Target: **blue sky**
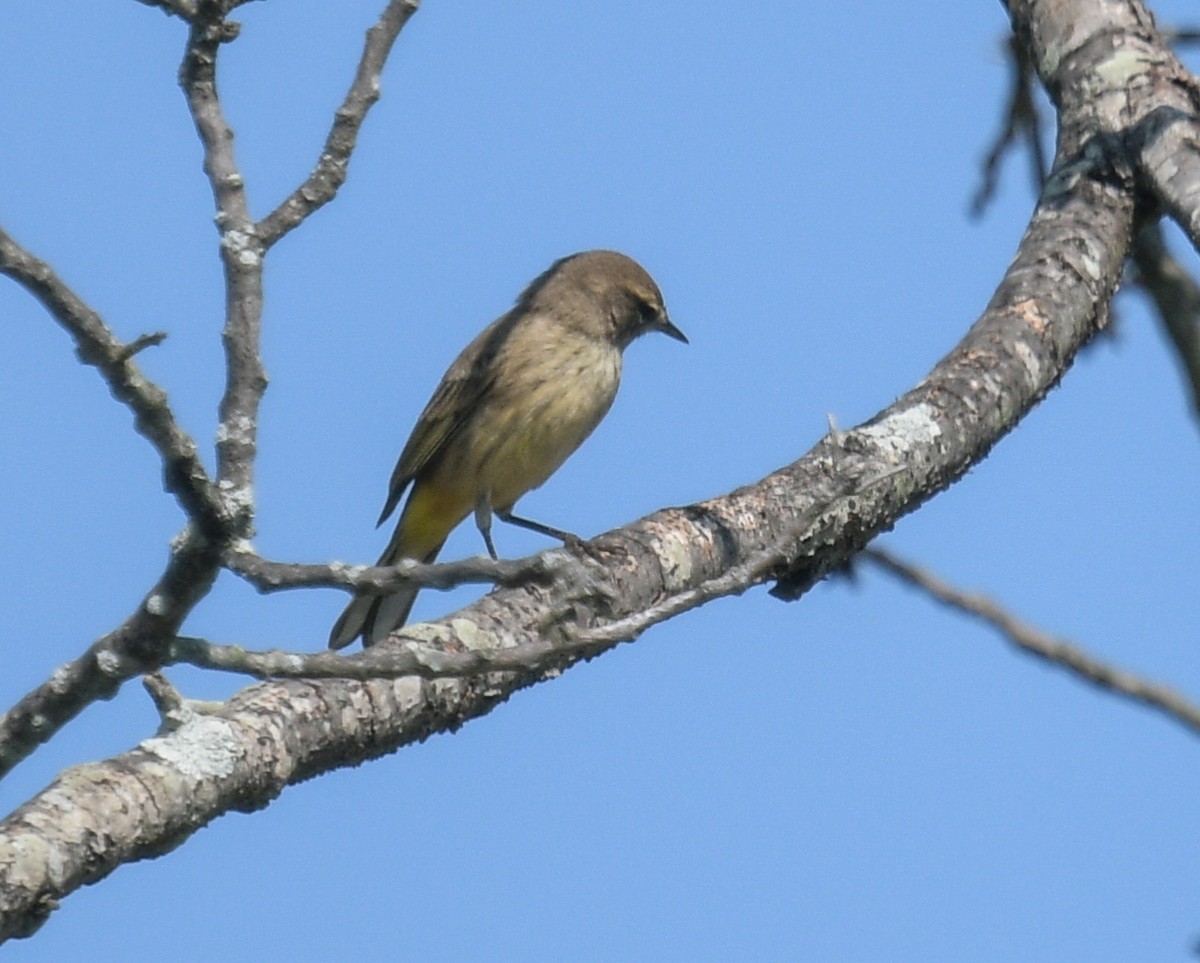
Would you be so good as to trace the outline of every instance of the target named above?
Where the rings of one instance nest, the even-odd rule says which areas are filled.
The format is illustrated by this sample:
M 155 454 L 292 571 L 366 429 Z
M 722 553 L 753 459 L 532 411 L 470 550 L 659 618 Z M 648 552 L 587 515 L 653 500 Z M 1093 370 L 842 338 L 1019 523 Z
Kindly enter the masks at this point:
M 864 567 L 857 582 L 829 581 L 792 606 L 757 591 L 708 605 L 514 700 L 456 734 L 290 789 L 264 813 L 223 817 L 170 856 L 129 867 L 69 898 L 35 939 L 5 947 L 9 960 L 121 960 L 399 958 L 431 960 L 1184 960 L 1200 931 L 1199 744 L 1180 728 L 1010 652 L 992 635 Z M 1032 203 L 1022 162 L 1012 161 L 982 222 L 966 214 L 1006 89 L 1001 5 L 426 2 L 401 37 L 341 196 L 270 254 L 263 351 L 272 382 L 261 413 L 258 548 L 275 559 L 373 561 L 387 535 L 372 529 L 398 449 L 441 373 L 460 348 L 556 256 L 596 246 L 627 250 L 653 273 L 691 346 L 649 338 L 630 348 L 621 396 L 603 426 L 549 483 L 520 504 L 528 515 L 590 536 L 661 507 L 723 494 L 798 457 L 825 432 L 827 412 L 850 427 L 919 381 L 981 311 L 1014 251 Z M 894 550 L 1119 664 L 1200 697 L 1195 489 L 1200 447 L 1165 341 L 1137 295 L 1121 296 L 1116 336 L 1092 347 L 1045 402 L 974 471 L 883 539 Z M 182 25 L 134 1 L 15 0 L 0 38 L 0 225 L 59 270 L 124 338 L 163 328 L 171 338 L 141 357 L 189 429 L 210 447 L 221 384 L 219 263 L 198 145 L 176 84 Z M 6 707 L 132 610 L 158 570 L 181 515 L 161 489 L 155 456 L 52 320 L 16 285 L 0 280 L 0 312 L 11 338 L 2 401 L 0 700 Z M 221 86 L 255 215 L 265 214 L 311 169 L 380 0 L 248 4 L 241 39 L 223 51 Z M 225 576 L 186 629 L 222 642 L 317 650 L 345 599 L 332 590 L 262 598 Z M 83 716 L 0 785 L 0 810 L 14 808 L 67 765 L 123 751 L 151 733 L 158 720 L 137 684 Z M 187 695 L 219 697 L 236 682 L 183 669 L 170 674 Z M 415 615 L 433 617 L 471 599 L 468 591 L 423 594 Z M 513 557 L 545 546 L 538 536 L 502 527 L 497 546 Z M 467 526 L 450 539 L 445 558 L 479 553 L 478 535 Z M 1180 1 L 1155 7 L 1168 23 L 1189 9 Z

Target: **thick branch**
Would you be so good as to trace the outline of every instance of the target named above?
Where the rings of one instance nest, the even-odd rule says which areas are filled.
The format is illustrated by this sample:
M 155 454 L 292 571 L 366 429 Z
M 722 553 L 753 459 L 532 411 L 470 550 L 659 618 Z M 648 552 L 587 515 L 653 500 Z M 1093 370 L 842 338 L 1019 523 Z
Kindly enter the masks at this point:
M 1087 118 L 1082 127 L 1120 145 L 1122 164 L 1137 177 L 1141 185 L 1188 232 L 1195 246 L 1200 222 L 1200 128 L 1196 116 L 1200 103 L 1199 86 L 1170 50 L 1167 41 L 1189 40 L 1190 32 L 1156 33 L 1149 13 L 1138 3 L 1069 1 L 1052 4 L 1015 0 L 1009 4 L 1016 32 L 1032 40 L 1040 55 L 1036 66 L 1057 104 Z M 1200 416 L 1200 290 L 1184 268 L 1168 253 L 1159 225 L 1146 223 L 1134 247 L 1135 280 L 1146 289 L 1175 348 L 1189 388 L 1193 410 Z M 1018 73 L 1029 70 L 1028 60 L 1016 64 Z
M 1064 640 L 1049 635 L 1019 620 L 993 601 L 983 596 L 962 592 L 922 569 L 902 561 L 885 551 L 872 548 L 864 553 L 882 568 L 908 584 L 921 589 L 940 602 L 958 611 L 983 620 L 999 631 L 1009 642 L 1020 650 L 1062 668 L 1089 683 L 1107 691 L 1133 700 L 1158 711 L 1187 728 L 1194 734 L 1200 734 L 1200 708 L 1166 686 L 1144 680 L 1133 674 L 1107 664 L 1087 654 L 1083 649 Z
M 394 42 L 409 19 L 418 9 L 420 0 L 390 0 L 377 22 L 367 31 L 364 49 L 353 81 L 342 104 L 335 113 L 335 118 L 317 165 L 305 182 L 301 185 L 258 225 L 258 233 L 264 247 L 268 248 L 301 223 L 310 215 L 333 198 L 346 179 L 349 162 L 357 141 L 358 134 L 368 112 L 380 97 L 380 78 Z
M 1153 17 L 1139 0 L 1006 0 L 1016 34 L 1035 53 L 1032 61 L 1060 112 L 1079 114 L 1086 121 L 1078 128 L 1090 135 L 1119 141 L 1121 158 L 1187 234 L 1200 251 L 1200 88 L 1174 54 L 1163 36 L 1155 29 Z
M 1185 73 L 1189 86 L 1185 89 L 1192 99 L 1189 104 L 1181 94 L 1177 99 L 1182 102 L 1163 109 L 1138 131 L 1142 148 L 1137 156 L 1139 172 L 1149 185 L 1167 213 L 1185 232 L 1196 250 L 1200 252 L 1200 122 L 1195 115 L 1200 95 L 1195 88 L 1195 80 Z

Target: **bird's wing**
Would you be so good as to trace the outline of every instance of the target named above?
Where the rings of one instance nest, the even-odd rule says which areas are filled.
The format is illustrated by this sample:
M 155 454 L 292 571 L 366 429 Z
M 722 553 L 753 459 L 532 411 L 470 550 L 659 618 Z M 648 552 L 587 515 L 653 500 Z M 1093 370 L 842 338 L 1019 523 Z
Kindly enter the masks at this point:
M 382 524 L 394 511 L 410 482 L 454 440 L 491 390 L 495 379 L 495 361 L 512 328 L 524 313 L 514 310 L 493 322 L 466 347 L 449 367 L 418 420 L 400 456 L 391 478 L 386 502 L 377 524 Z

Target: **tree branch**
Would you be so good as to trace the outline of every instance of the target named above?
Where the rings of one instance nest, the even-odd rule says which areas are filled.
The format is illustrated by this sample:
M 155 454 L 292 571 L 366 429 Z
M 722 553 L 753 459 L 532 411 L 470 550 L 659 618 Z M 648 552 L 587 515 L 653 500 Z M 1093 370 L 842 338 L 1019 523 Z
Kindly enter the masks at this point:
M 264 248 L 250 217 L 242 178 L 233 153 L 233 132 L 223 116 L 216 84 L 216 65 L 220 45 L 237 37 L 237 26 L 225 20 L 221 3 L 202 0 L 191 26 L 179 79 L 204 150 L 204 168 L 214 195 L 226 289 L 226 321 L 223 333 L 227 373 L 226 388 L 220 403 L 217 439 L 217 480 L 230 514 L 237 520 L 237 535 L 246 536 L 252 529 L 254 505 L 253 483 L 257 441 L 257 414 L 267 381 L 261 360 L 262 264 Z
M 165 392 L 142 375 L 132 356 L 148 344 L 161 340 L 161 336 L 144 336 L 127 345 L 118 340 L 99 315 L 56 275 L 48 264 L 29 253 L 0 228 L 0 272 L 22 285 L 74 339 L 79 360 L 98 369 L 114 397 L 133 412 L 136 430 L 153 445 L 163 463 L 163 484 L 194 522 L 216 538 L 226 527 L 221 501 L 199 457 L 194 440 L 176 423 Z
M 1005 0 L 1017 35 L 1034 54 L 1032 62 L 1058 109 L 1089 119 L 1080 129 L 1097 140 L 1097 149 L 1107 152 L 1136 173 L 1144 190 L 1151 191 L 1200 251 L 1200 85 L 1181 64 L 1162 35 L 1155 29 L 1153 17 L 1138 0 L 1070 0 L 1054 4 L 1039 0 Z
M 409 19 L 418 9 L 420 0 L 390 0 L 377 22 L 367 31 L 364 49 L 353 81 L 342 104 L 335 113 L 335 118 L 317 165 L 307 179 L 258 225 L 258 233 L 265 248 L 269 248 L 318 209 L 333 199 L 346 178 L 349 162 L 357 141 L 358 134 L 368 112 L 380 97 L 380 78 L 394 42 Z
M 220 701 L 185 699 L 174 687 L 161 671 L 155 671 L 142 677 L 143 685 L 153 702 L 160 716 L 161 724 L 159 735 L 175 730 L 199 714 L 212 715 L 224 707 L 225 703 Z
M 164 664 L 186 664 L 201 668 L 245 675 L 260 679 L 295 679 L 392 680 L 407 676 L 425 679 L 462 679 L 489 673 L 518 671 L 541 675 L 557 665 L 574 662 L 596 653 L 603 645 L 584 639 L 533 638 L 514 647 L 492 650 L 456 650 L 443 647 L 445 639 L 425 635 L 425 625 L 416 625 L 403 629 L 401 645 L 377 645 L 363 651 L 345 655 L 329 651 L 306 653 L 277 650 L 256 651 L 233 645 L 219 645 L 197 638 L 181 636 L 172 641 Z
M 1197 35 L 1195 31 L 1165 30 L 1155 36 L 1143 9 L 1130 8 L 1115 9 L 1091 7 L 1070 10 L 1071 22 L 1088 17 L 1120 15 L 1126 32 L 1124 42 L 1107 58 L 1100 58 L 1093 69 L 1124 77 L 1130 85 L 1152 85 L 1153 95 L 1162 101 L 1154 111 L 1130 111 L 1126 116 L 1116 115 L 1122 125 L 1111 127 L 1129 150 L 1128 166 L 1136 166 L 1149 187 L 1178 219 L 1195 222 L 1197 215 L 1196 145 L 1194 115 L 1200 104 L 1198 86 L 1169 50 L 1168 44 L 1190 42 Z M 1166 247 L 1159 224 L 1149 222 L 1139 231 L 1133 250 L 1136 283 L 1146 290 L 1178 355 L 1196 416 L 1200 418 L 1200 288 Z M 1020 131 L 1027 134 L 1038 191 L 1045 176 L 1038 132 L 1040 125 L 1030 84 L 1034 67 L 1014 33 L 1010 47 L 1013 81 L 1005 127 L 988 157 L 983 182 L 973 206 L 976 214 L 993 193 L 998 162 Z M 1011 4 L 1016 29 L 1056 38 L 1069 36 L 1058 29 L 1065 24 L 1029 2 Z M 1050 43 L 1041 69 L 1056 68 L 1065 51 Z M 1172 129 L 1166 146 L 1159 142 L 1166 127 Z M 1179 158 L 1188 155 L 1183 170 L 1175 167 Z M 1046 84 L 1056 83 L 1051 75 Z
M 1019 139 L 1023 139 L 1029 152 L 1031 178 L 1035 195 L 1040 192 L 1048 172 L 1048 163 L 1041 139 L 1042 122 L 1037 106 L 1033 82 L 1035 75 L 1023 45 L 1019 43 L 1015 35 L 1010 35 L 1006 47 L 1011 79 L 1008 101 L 1003 111 L 1002 126 L 985 158 L 981 181 L 971 204 L 971 215 L 979 218 L 993 198 L 997 187 L 1001 162 Z
M 1019 620 L 993 601 L 981 595 L 963 592 L 918 567 L 900 560 L 888 552 L 877 548 L 869 548 L 862 553 L 884 570 L 908 584 L 918 588 L 949 607 L 982 620 L 996 629 L 1016 648 L 1065 670 L 1097 687 L 1155 709 L 1190 730 L 1193 735 L 1200 735 L 1200 708 L 1164 685 L 1147 681 L 1090 656 L 1078 646 L 1047 634 Z
M 111 698 L 125 681 L 158 667 L 165 649 L 196 602 L 207 592 L 216 576 L 218 556 L 210 541 L 192 529 L 176 540 L 166 570 L 138 608 L 120 627 L 94 642 L 82 656 L 61 666 L 46 680 L 0 717 L 0 779 L 89 705 L 98 700 Z
M 213 583 L 224 544 L 250 533 L 253 515 L 253 465 L 256 452 L 257 412 L 267 382 L 261 364 L 262 259 L 265 249 L 249 216 L 243 181 L 233 154 L 233 133 L 223 115 L 215 83 L 219 45 L 237 38 L 238 26 L 224 19 L 226 11 L 240 5 L 236 0 L 199 0 L 195 3 L 149 2 L 188 21 L 190 28 L 179 79 L 204 150 L 204 169 L 214 193 L 226 285 L 226 324 L 223 334 L 228 368 L 217 436 L 218 484 L 212 485 L 199 460 L 194 442 L 176 426 L 164 393 L 141 375 L 132 359 L 137 352 L 162 340 L 162 335 L 145 335 L 126 346 L 50 269 L 0 230 L 0 269 L 27 287 L 75 338 L 81 360 L 99 367 L 114 394 L 135 412 L 138 430 L 152 441 L 164 460 L 167 489 L 177 495 L 196 527 L 179 537 L 164 573 L 138 609 L 121 626 L 94 642 L 82 656 L 62 666 L 0 718 L 0 778 L 93 701 L 111 697 L 125 680 L 159 667 L 185 616 Z M 290 573 L 248 554 L 231 551 L 226 557 L 231 569 L 238 570 L 264 587 Z M 370 41 L 359 74 L 376 79 L 392 40 Z M 394 25 L 393 39 L 416 5 L 392 2 L 375 31 L 385 36 Z M 545 563 L 533 562 L 500 570 L 502 578 L 539 571 Z M 328 566 L 329 584 L 344 584 L 341 573 L 355 570 Z M 396 572 L 367 569 L 364 580 L 396 578 Z M 447 584 L 445 571 L 428 576 L 431 584 Z M 471 577 L 471 565 L 458 566 L 458 577 Z M 301 575 L 313 585 L 314 572 Z
M 172 642 L 164 664 L 186 663 L 198 667 L 244 674 L 263 679 L 288 678 L 389 679 L 412 674 L 426 679 L 449 678 L 515 669 L 541 674 L 552 666 L 577 661 L 619 643 L 632 640 L 653 625 L 714 598 L 741 593 L 771 577 L 771 573 L 790 559 L 786 547 L 802 537 L 811 544 L 814 531 L 831 532 L 839 509 L 835 500 L 809 509 L 791 532 L 721 575 L 605 626 L 541 636 L 505 649 L 460 651 L 438 638 L 439 648 L 419 643 L 423 627 L 402 628 L 396 637 L 406 640 L 403 648 L 376 646 L 359 654 L 344 656 L 331 653 L 308 654 L 278 650 L 253 651 L 237 646 L 218 645 L 197 638 L 179 637 Z M 391 567 L 288 565 L 267 562 L 255 556 L 242 556 L 261 591 L 312 586 L 367 587 L 384 593 L 407 583 L 448 589 L 474 580 L 518 586 L 539 578 L 544 584 L 556 579 L 586 586 L 593 595 L 612 595 L 602 561 L 602 542 L 586 543 L 589 554 L 575 557 L 562 548 L 512 562 L 478 558 L 431 566 L 408 560 Z M 834 431 L 829 441 L 841 445 L 843 434 Z M 848 487 L 836 497 L 849 495 Z M 894 474 L 892 470 L 875 484 Z
M 1136 281 L 1153 301 L 1162 324 L 1174 347 L 1181 364 L 1190 395 L 1193 414 L 1200 419 L 1200 287 L 1168 250 L 1160 223 L 1148 224 L 1140 231 L 1133 250 L 1133 260 L 1136 271 Z
M 223 565 L 264 594 L 303 588 L 342 588 L 355 591 L 366 590 L 381 594 L 409 585 L 446 590 L 466 584 L 518 585 L 531 580 L 550 581 L 562 567 L 564 549 L 551 549 L 533 556 L 510 560 L 478 556 L 452 562 L 429 564 L 406 558 L 393 566 L 365 566 L 337 562 L 326 564 L 285 563 L 267 560 L 258 555 L 243 542 L 225 551 Z

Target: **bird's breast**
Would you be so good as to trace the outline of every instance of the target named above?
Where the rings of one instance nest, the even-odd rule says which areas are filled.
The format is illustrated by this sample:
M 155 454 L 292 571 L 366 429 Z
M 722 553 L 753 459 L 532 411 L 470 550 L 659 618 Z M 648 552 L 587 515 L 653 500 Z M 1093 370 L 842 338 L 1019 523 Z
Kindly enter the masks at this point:
M 482 402 L 470 428 L 471 442 L 462 449 L 477 454 L 476 464 L 460 466 L 474 477 L 479 494 L 487 493 L 494 508 L 507 509 L 524 493 L 541 485 L 583 442 L 607 413 L 617 393 L 621 372 L 621 352 L 608 343 L 555 331 L 543 337 L 515 338 L 497 361 L 501 365 L 492 394 Z

